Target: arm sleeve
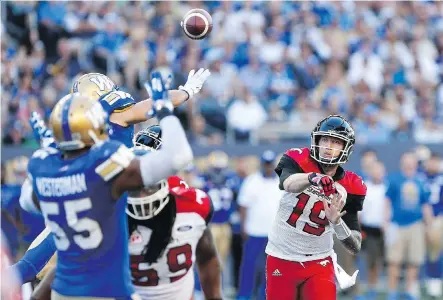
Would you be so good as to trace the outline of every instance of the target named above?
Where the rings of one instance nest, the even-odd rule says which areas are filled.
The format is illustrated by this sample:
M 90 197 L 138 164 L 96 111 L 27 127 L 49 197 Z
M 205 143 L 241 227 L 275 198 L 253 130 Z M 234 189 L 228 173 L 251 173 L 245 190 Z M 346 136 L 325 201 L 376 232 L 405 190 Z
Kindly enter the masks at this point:
M 28 250 L 21 259 L 17 263 L 12 266 L 20 276 L 23 283 L 29 282 L 35 279 L 37 275 L 44 267 L 56 251 L 54 240 L 51 232 L 46 228 L 33 242 Z
M 161 180 L 177 173 L 181 169 L 187 166 L 193 160 L 193 154 L 185 133 L 177 117 L 171 115 L 161 119 L 160 124 L 162 131 L 162 137 L 163 141 L 161 149 L 140 158 L 140 166 L 143 183 L 147 186 L 154 184 Z
M 120 91 L 114 91 L 110 93 L 105 95 L 99 100 L 102 106 L 109 114 L 122 112 L 134 105 L 136 102 L 130 94 Z
M 208 200 L 210 200 L 209 203 L 209 212 L 206 217 L 205 220 L 206 225 L 208 225 L 212 219 L 214 213 L 214 209 L 213 204 L 211 199 Z
M 349 212 L 351 213 L 346 213 L 342 218 L 345 223 L 349 228 L 349 229 L 358 231 L 360 232 L 361 230 L 360 225 L 358 219 L 358 212 Z
M 40 212 L 36 206 L 32 198 L 33 194 L 33 189 L 32 184 L 29 178 L 27 178 L 24 182 L 21 188 L 21 192 L 19 200 L 21 208 L 26 211 L 30 213 L 36 213 L 40 214 Z
M 279 186 L 280 190 L 284 190 L 283 183 L 287 178 L 293 174 L 300 173 L 304 173 L 304 172 L 300 166 L 290 157 L 286 154 L 284 154 L 280 160 L 275 170 L 279 177 Z
M 359 212 L 363 209 L 363 205 L 365 197 L 366 196 L 360 195 L 358 195 L 348 194 L 347 201 L 346 199 L 346 204 L 343 209 L 347 212 L 342 218 L 348 227 L 352 230 L 360 231 L 360 225 L 358 219 L 358 212 Z

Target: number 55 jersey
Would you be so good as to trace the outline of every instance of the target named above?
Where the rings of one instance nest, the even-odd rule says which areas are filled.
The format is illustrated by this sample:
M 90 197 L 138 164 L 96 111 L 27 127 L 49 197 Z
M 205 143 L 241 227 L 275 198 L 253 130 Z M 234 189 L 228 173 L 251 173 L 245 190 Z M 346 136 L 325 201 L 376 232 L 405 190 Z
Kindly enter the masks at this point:
M 333 231 L 325 214 L 322 199 L 330 201 L 329 197 L 322 194 L 318 188 L 311 185 L 300 193 L 291 193 L 285 192 L 280 202 L 279 208 L 270 233 L 266 250 L 267 254 L 285 260 L 302 262 L 323 259 L 333 254 Z M 357 223 L 357 211 L 361 210 L 366 191 L 366 187 L 360 177 L 353 173 L 338 167 L 336 174 L 333 178 L 335 182 L 337 190 L 346 202 L 344 209 L 350 216 L 354 215 Z M 308 148 L 301 149 L 297 148 L 286 151 L 275 170 L 280 177 L 280 188 L 283 189 L 282 182 L 292 174 L 299 173 L 321 172 L 316 161 L 310 157 Z
M 61 152 L 54 148 L 41 149 L 35 152 L 28 165 L 29 175 L 32 179 L 33 189 L 36 194 L 47 225 L 52 232 L 58 255 L 55 279 L 51 288 L 63 296 L 77 296 L 124 298 L 129 297 L 133 292 L 129 268 L 127 221 L 125 210 L 126 201 L 113 199 L 111 192 L 112 180 L 128 166 L 134 157 L 133 153 L 120 142 L 112 141 L 106 141 L 92 147 L 85 153 L 75 158 L 69 159 L 64 159 Z

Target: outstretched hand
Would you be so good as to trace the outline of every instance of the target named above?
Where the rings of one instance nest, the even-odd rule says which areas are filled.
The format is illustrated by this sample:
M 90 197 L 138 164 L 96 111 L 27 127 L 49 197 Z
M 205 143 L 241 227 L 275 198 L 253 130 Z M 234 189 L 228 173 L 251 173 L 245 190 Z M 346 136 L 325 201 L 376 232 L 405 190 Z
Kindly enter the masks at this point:
M 191 98 L 200 92 L 201 89 L 206 80 L 208 79 L 211 73 L 208 69 L 200 68 L 198 71 L 192 70 L 189 73 L 187 81 L 184 86 L 179 86 L 179 90 L 182 90 L 186 92 L 189 96 L 189 98 Z
M 148 112 L 148 116 L 151 117 L 155 115 L 160 109 L 166 108 L 172 112 L 173 110 L 173 105 L 169 98 L 167 88 L 163 79 L 159 71 L 152 72 L 150 84 L 148 83 L 145 84 L 145 87 L 152 97 L 153 103 L 152 111 Z
M 325 214 L 330 223 L 336 224 L 340 221 L 341 217 L 343 217 L 346 213 L 346 211 L 341 212 L 345 204 L 344 200 L 342 199 L 342 195 L 337 192 L 337 193 L 333 194 L 332 199 L 330 204 L 329 205 L 325 199 L 321 200 L 323 201 Z

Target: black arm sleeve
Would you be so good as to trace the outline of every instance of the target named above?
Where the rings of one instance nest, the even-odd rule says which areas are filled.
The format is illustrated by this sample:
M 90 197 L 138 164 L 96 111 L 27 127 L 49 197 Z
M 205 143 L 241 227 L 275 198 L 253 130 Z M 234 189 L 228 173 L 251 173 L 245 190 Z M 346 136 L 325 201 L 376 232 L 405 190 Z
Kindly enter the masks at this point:
M 300 166 L 291 158 L 288 155 L 284 154 L 280 160 L 276 168 L 275 167 L 275 171 L 279 177 L 280 180 L 279 185 L 280 190 L 284 190 L 283 183 L 290 175 L 298 173 L 304 173 L 304 172 Z
M 208 225 L 212 218 L 214 213 L 214 208 L 211 198 L 209 202 L 210 204 L 210 209 L 208 214 L 205 219 L 206 225 Z
M 361 211 L 363 207 L 363 203 L 365 198 L 366 197 L 362 195 L 358 195 L 348 194 L 346 202 L 346 204 L 343 209 L 343 210 L 348 212 L 342 217 L 343 220 L 346 224 L 351 230 L 361 231 L 360 226 L 358 219 L 358 211 Z
M 361 231 L 359 222 L 358 221 L 358 216 L 357 212 L 353 212 L 349 213 L 346 213 L 342 218 L 346 225 L 352 230 Z

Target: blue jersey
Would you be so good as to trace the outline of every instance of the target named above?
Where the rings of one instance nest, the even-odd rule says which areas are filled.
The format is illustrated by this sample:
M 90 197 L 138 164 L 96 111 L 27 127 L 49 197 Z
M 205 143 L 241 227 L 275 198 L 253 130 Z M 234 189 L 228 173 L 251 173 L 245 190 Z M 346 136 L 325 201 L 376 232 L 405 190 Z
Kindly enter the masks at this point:
M 105 110 L 109 114 L 122 112 L 132 107 L 136 102 L 130 94 L 120 91 L 112 91 L 105 95 L 100 98 L 100 102 Z M 111 122 L 109 123 L 110 129 L 110 138 L 122 142 L 126 147 L 130 148 L 133 146 L 134 126 L 130 125 L 126 127 L 121 126 L 117 124 Z
M 55 247 L 54 240 L 51 233 L 47 230 L 46 230 L 41 233 L 41 238 L 45 238 L 38 243 L 35 243 L 35 247 L 31 244 L 32 248 L 30 247 L 26 252 L 22 258 L 14 265 L 11 268 L 15 269 L 16 273 L 19 274 L 22 283 L 32 282 L 37 276 L 37 275 L 45 266 L 49 261 L 57 249 Z
M 25 228 L 25 232 L 21 237 L 24 242 L 30 244 L 40 233 L 45 228 L 43 216 L 37 214 L 33 214 L 26 211 L 21 208 L 19 202 L 21 191 L 21 185 L 2 185 L 2 209 L 3 209 L 14 218 L 19 218 Z M 11 245 L 12 252 L 16 253 L 14 247 L 18 244 L 18 233 L 14 225 L 4 218 L 2 220 L 2 228 Z
M 130 162 L 134 156 L 132 152 L 119 142 L 113 141 L 107 141 L 93 147 L 89 151 L 78 157 L 71 159 L 63 159 L 60 152 L 53 148 L 41 149 L 35 152 L 28 165 L 29 174 L 43 214 L 47 224 L 51 229 L 58 254 L 56 273 L 52 288 L 60 294 L 68 296 L 116 297 L 128 297 L 133 293 L 129 265 L 127 221 L 125 210 L 125 202 L 123 197 L 118 201 L 113 200 L 111 194 L 111 180 L 123 170 Z
M 203 175 L 203 178 L 205 182 L 205 185 L 203 189 L 209 196 L 213 204 L 214 208 L 214 213 L 211 222 L 216 224 L 225 223 L 229 222 L 231 215 L 233 211 L 233 204 L 235 195 L 238 194 L 239 186 L 238 176 L 234 173 L 230 172 L 224 172 L 220 174 L 215 176 L 210 173 Z
M 442 214 L 443 214 L 443 174 L 440 174 L 436 175 L 428 175 L 426 179 L 427 179 L 428 188 L 430 193 L 429 199 L 429 203 L 432 205 L 435 217 L 436 216 Z
M 425 182 L 417 178 L 407 178 L 400 173 L 393 174 L 395 175 L 390 176 L 388 180 L 389 184 L 385 195 L 390 198 L 392 205 L 392 221 L 401 226 L 406 226 L 421 220 L 423 218 L 422 211 L 422 205 L 428 203 L 429 194 Z
M 20 206 L 19 202 L 20 192 L 21 187 L 16 185 L 5 185 L 7 184 L 1 186 L 1 205 L 2 213 L 1 224 L 1 228 L 9 244 L 12 256 L 15 256 L 18 250 L 19 246 L 19 238 L 18 231 L 14 224 L 3 215 L 3 213 L 9 214 L 12 218 L 16 219 L 20 211 Z

